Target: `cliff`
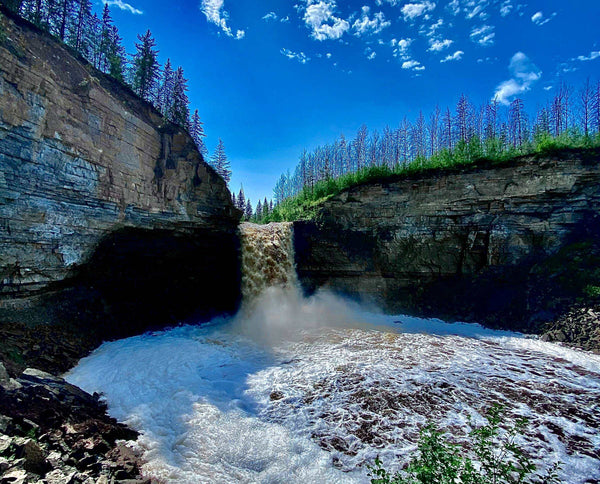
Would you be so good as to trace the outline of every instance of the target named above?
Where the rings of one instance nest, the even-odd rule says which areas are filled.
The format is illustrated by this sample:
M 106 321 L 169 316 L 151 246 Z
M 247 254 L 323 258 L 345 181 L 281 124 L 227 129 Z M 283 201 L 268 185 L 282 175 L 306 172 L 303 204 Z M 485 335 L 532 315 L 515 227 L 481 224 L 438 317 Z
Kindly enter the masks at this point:
M 408 312 L 448 318 L 480 321 L 492 326 L 538 332 L 543 331 L 546 323 L 561 315 L 589 285 L 600 280 L 598 243 L 600 231 L 600 154 L 597 150 L 565 152 L 553 157 L 524 157 L 503 166 L 478 166 L 451 172 L 441 172 L 394 178 L 349 189 L 323 203 L 314 221 L 295 223 L 296 260 L 300 279 L 308 291 L 324 286 L 372 301 L 392 312 Z
M 26 351 L 25 361 L 43 358 L 44 348 L 36 357 L 27 339 L 70 332 L 92 347 L 103 339 L 124 336 L 190 319 L 236 309 L 240 282 L 236 230 L 239 217 L 225 183 L 203 160 L 187 132 L 166 122 L 154 109 L 125 86 L 94 69 L 75 52 L 29 24 L 4 12 L 0 45 L 0 323 L 15 336 L 7 349 L 5 341 L 0 349 L 4 354 Z

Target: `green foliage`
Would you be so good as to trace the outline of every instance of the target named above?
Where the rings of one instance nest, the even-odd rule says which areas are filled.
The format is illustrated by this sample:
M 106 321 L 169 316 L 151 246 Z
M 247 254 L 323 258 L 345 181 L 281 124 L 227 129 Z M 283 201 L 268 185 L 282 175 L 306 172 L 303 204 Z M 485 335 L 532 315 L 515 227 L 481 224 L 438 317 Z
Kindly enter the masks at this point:
M 402 163 L 392 168 L 385 166 L 375 166 L 365 167 L 356 172 L 348 173 L 337 178 L 329 178 L 318 182 L 311 186 L 304 187 L 298 195 L 287 199 L 278 204 L 270 214 L 254 221 L 261 223 L 284 221 L 307 220 L 316 216 L 320 204 L 348 188 L 376 181 L 384 181 L 393 176 L 408 176 L 414 174 L 457 169 L 483 162 L 498 164 L 506 163 L 519 156 L 530 155 L 549 156 L 566 149 L 584 149 L 600 147 L 600 134 L 585 136 L 574 130 L 556 137 L 543 133 L 536 135 L 532 143 L 528 142 L 519 147 L 506 146 L 500 138 L 489 138 L 483 142 L 475 136 L 469 142 L 461 141 L 451 150 L 443 148 L 427 158 L 421 156 L 408 163 Z
M 600 286 L 594 285 L 587 285 L 584 289 L 584 293 L 590 298 L 600 298 Z
M 384 468 L 381 461 L 377 458 L 373 466 L 368 466 L 372 484 L 541 484 L 560 483 L 557 474 L 561 464 L 556 463 L 547 469 L 546 473 L 542 475 L 536 473 L 536 466 L 516 442 L 516 437 L 523 432 L 527 424 L 527 419 L 520 419 L 507 430 L 502 430 L 500 426 L 505 414 L 504 407 L 495 404 L 485 414 L 488 423 L 471 431 L 468 444 L 463 446 L 449 441 L 440 430 L 432 424 L 428 424 L 421 430 L 417 456 L 412 458 L 405 470 L 392 474 Z

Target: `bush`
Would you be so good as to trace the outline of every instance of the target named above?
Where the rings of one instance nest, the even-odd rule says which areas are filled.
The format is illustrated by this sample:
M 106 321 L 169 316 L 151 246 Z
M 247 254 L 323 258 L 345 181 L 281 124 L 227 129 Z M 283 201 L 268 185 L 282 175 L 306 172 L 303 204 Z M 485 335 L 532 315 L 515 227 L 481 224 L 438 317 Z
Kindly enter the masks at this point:
M 430 423 L 421 430 L 417 456 L 412 458 L 405 470 L 392 474 L 383 467 L 381 462 L 377 457 L 374 466 L 368 466 L 372 484 L 501 484 L 551 484 L 560 482 L 557 475 L 561 464 L 555 463 L 542 475 L 536 473 L 536 466 L 515 441 L 516 436 L 522 433 L 527 424 L 527 419 L 519 419 L 514 426 L 505 431 L 501 431 L 500 424 L 505 414 L 503 407 L 494 404 L 486 413 L 487 424 L 470 431 L 468 444 L 463 446 L 450 442 L 436 426 Z

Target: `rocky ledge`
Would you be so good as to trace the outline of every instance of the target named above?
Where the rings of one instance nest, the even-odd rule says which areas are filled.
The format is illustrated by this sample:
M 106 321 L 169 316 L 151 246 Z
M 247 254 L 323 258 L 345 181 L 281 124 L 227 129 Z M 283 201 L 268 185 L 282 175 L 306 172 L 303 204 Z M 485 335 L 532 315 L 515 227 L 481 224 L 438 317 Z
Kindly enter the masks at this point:
M 17 484 L 28 483 L 49 484 L 150 483 L 150 479 L 143 478 L 140 471 L 141 458 L 122 441 L 137 439 L 137 433 L 118 423 L 107 415 L 105 405 L 100 402 L 98 395 L 90 395 L 60 378 L 35 369 L 27 369 L 16 378 L 12 378 L 0 363 L 0 482 Z
M 488 326 L 542 334 L 550 326 L 553 333 L 546 336 L 581 345 L 583 340 L 600 350 L 598 339 L 579 325 L 580 317 L 565 316 L 574 307 L 597 302 L 600 289 L 600 150 L 566 150 L 549 155 L 520 157 L 502 165 L 482 164 L 452 171 L 440 171 L 386 179 L 351 188 L 323 203 L 314 221 L 294 223 L 297 270 L 306 291 L 325 287 L 371 301 L 393 313 L 406 313 L 482 323 Z M 564 323 L 562 334 L 551 322 Z

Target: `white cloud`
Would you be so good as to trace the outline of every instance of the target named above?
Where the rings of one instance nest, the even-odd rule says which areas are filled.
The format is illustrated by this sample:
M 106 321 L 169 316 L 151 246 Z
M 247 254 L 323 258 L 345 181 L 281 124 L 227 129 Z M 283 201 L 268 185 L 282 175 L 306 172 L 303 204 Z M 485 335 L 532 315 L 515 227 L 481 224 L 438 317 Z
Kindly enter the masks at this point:
M 443 63 L 451 61 L 456 61 L 461 60 L 461 59 L 464 54 L 464 52 L 460 50 L 457 51 L 453 54 L 449 55 L 439 62 Z
M 365 50 L 365 54 L 368 60 L 372 60 L 375 59 L 376 55 L 377 55 L 375 51 L 370 48 L 368 48 Z
M 269 21 L 275 21 L 279 20 L 279 22 L 284 23 L 288 22 L 289 20 L 289 16 L 283 17 L 284 18 L 279 18 L 279 17 L 275 12 L 271 11 L 262 17 L 262 20 Z
M 355 36 L 359 36 L 367 34 L 378 34 L 384 29 L 390 26 L 391 22 L 386 20 L 384 14 L 380 12 L 375 13 L 372 19 L 368 16 L 370 9 L 368 6 L 363 6 L 361 17 L 354 22 L 353 27 Z
M 500 10 L 500 15 L 503 17 L 507 17 L 505 16 L 509 15 L 513 8 L 513 5 L 511 4 L 511 0 L 505 0 L 501 5 Z
M 483 46 L 489 46 L 493 44 L 495 35 L 494 31 L 494 27 L 489 25 L 484 25 L 478 28 L 473 28 L 470 34 L 470 37 L 472 41 L 479 44 Z
M 204 14 L 209 22 L 218 26 L 227 36 L 235 38 L 238 40 L 242 39 L 245 35 L 245 30 L 237 30 L 235 35 L 232 30 L 227 24 L 229 17 L 228 11 L 223 10 L 224 0 L 202 0 L 201 6 L 201 10 Z
M 590 56 L 585 56 L 581 55 L 572 60 L 584 61 L 588 61 L 600 58 L 600 51 L 591 51 L 589 55 Z
M 416 71 L 421 71 L 425 69 L 425 67 L 421 65 L 421 63 L 413 59 L 403 62 L 402 66 L 402 69 L 406 69 Z
M 345 32 L 349 30 L 350 24 L 345 20 L 334 15 L 336 4 L 334 0 L 322 0 L 318 1 L 312 0 L 306 0 L 307 4 L 304 16 L 304 20 L 306 24 L 312 31 L 311 36 L 315 39 L 321 41 L 331 39 L 338 39 L 342 37 Z
M 453 42 L 453 41 L 449 39 L 437 40 L 432 40 L 434 39 L 430 40 L 430 46 L 429 51 L 439 52 L 449 47 Z
M 135 15 L 140 15 L 144 12 L 134 7 L 128 3 L 126 3 L 121 0 L 102 0 L 104 4 L 106 4 L 110 6 L 115 6 L 122 10 L 127 11 Z
M 410 58 L 409 53 L 408 55 L 408 50 L 414 39 L 410 38 L 402 39 L 398 40 L 394 38 L 390 44 L 393 48 L 393 55 L 403 60 L 409 60 Z
M 494 96 L 501 104 L 509 105 L 513 98 L 521 94 L 530 90 L 532 85 L 540 79 L 542 73 L 523 52 L 517 52 L 511 59 L 509 66 L 509 71 L 511 72 L 512 78 L 499 84 L 496 89 Z
M 458 0 L 452 0 L 447 6 L 446 8 L 449 9 L 452 14 L 456 16 L 460 11 L 460 5 Z
M 419 3 L 409 3 L 404 5 L 401 9 L 405 21 L 412 21 L 416 18 L 421 16 L 427 12 L 433 10 L 436 6 L 435 2 L 426 1 Z
M 280 51 L 281 54 L 285 56 L 289 59 L 294 59 L 301 63 L 302 64 L 306 64 L 309 60 L 310 62 L 310 58 L 305 55 L 304 52 L 294 52 L 288 49 L 284 48 L 283 47 Z
M 556 17 L 556 12 L 553 13 L 550 17 L 546 18 L 544 16 L 542 11 L 538 11 L 531 17 L 531 21 L 535 24 L 539 26 L 541 26 L 549 22 L 555 15 Z

